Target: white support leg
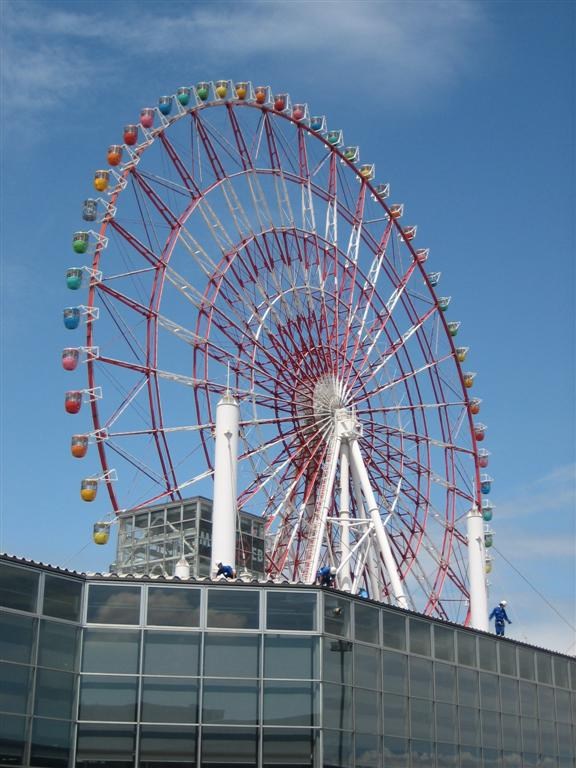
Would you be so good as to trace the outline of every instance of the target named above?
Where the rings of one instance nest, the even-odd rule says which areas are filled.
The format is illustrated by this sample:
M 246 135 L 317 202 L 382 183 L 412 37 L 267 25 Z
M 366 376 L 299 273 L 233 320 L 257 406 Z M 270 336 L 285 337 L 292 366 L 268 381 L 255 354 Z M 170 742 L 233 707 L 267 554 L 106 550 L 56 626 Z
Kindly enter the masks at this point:
M 340 557 L 342 563 L 348 563 L 350 557 L 350 519 L 349 515 L 350 509 L 349 460 L 349 449 L 348 444 L 344 442 L 341 447 L 340 454 L 340 524 L 341 550 Z M 350 573 L 350 566 L 347 564 L 343 569 L 340 577 L 338 587 L 344 591 L 352 592 L 352 583 Z
M 370 585 L 370 591 L 372 599 L 381 601 L 383 593 L 383 584 L 380 583 L 378 561 L 376 554 L 373 547 L 374 539 L 373 534 L 366 538 L 366 557 L 364 558 L 367 563 L 368 577 Z M 364 519 L 368 519 L 365 513 L 362 497 L 360 480 L 354 464 L 352 463 L 350 467 L 352 476 L 355 500 L 359 516 Z
M 487 595 L 485 573 L 484 527 L 482 513 L 475 504 L 467 516 L 468 559 L 468 564 L 470 591 L 470 626 L 476 629 L 485 631 L 489 630 Z
M 326 528 L 326 519 L 332 503 L 334 483 L 340 452 L 341 436 L 337 433 L 333 438 L 333 442 L 323 477 L 320 492 L 320 502 L 314 520 L 315 529 L 311 531 L 314 547 L 312 556 L 309 562 L 305 579 L 305 583 L 314 583 L 319 566 L 320 559 Z
M 216 569 L 219 562 L 231 566 L 235 570 L 236 542 L 236 500 L 238 442 L 239 434 L 239 405 L 233 397 L 227 393 L 222 397 L 217 406 L 216 413 L 213 516 L 211 566 L 212 574 Z

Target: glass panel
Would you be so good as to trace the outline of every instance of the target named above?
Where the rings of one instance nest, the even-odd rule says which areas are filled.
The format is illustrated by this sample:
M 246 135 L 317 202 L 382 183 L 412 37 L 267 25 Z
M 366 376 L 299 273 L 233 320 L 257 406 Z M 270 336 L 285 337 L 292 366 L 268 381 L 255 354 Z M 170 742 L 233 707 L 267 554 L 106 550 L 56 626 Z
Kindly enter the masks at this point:
M 319 637 L 303 637 L 291 635 L 264 635 L 264 677 L 269 678 L 276 678 L 293 679 L 304 678 L 309 679 L 318 677 L 319 650 Z
M 54 576 L 47 574 L 45 576 L 43 606 L 43 613 L 49 616 L 76 622 L 80 621 L 81 606 L 82 600 L 83 582 Z
M 31 667 L 5 663 L 0 663 L 0 679 L 2 683 L 0 687 L 0 711 L 4 712 L 25 715 L 28 710 L 28 696 L 31 685 Z
M 555 681 L 556 685 L 566 688 L 569 688 L 569 683 L 568 660 L 557 657 L 554 657 L 553 663 L 554 669 Z
M 500 678 L 501 702 L 502 712 L 513 714 L 519 714 L 519 703 L 518 682 L 515 680 L 507 678 Z
M 4 563 L 0 563 L 0 605 L 9 608 L 31 612 L 36 612 L 39 575 L 31 570 L 10 565 Z
M 144 674 L 189 676 L 197 676 L 199 672 L 200 644 L 200 633 L 191 632 L 144 631 L 144 657 L 143 668 Z
M 431 646 L 430 625 L 429 623 L 410 618 L 409 623 L 410 651 L 414 653 L 430 656 L 431 654 Z
M 236 680 L 219 680 L 205 679 L 203 695 L 203 722 L 208 723 L 253 724 L 258 724 L 258 681 Z
M 475 745 L 480 745 L 480 723 L 479 710 L 471 707 L 458 706 L 458 711 L 460 739 L 462 744 Z
M 539 748 L 538 729 L 538 724 L 537 719 L 521 717 L 522 739 L 522 748 L 524 752 L 538 752 Z
M 259 676 L 259 662 L 260 636 L 251 635 L 218 634 L 206 633 L 204 640 L 204 675 L 215 677 L 251 677 L 255 678 Z
M 389 611 L 383 609 L 382 613 L 383 629 L 383 643 L 385 647 L 401 650 L 406 650 L 406 620 L 403 615 Z
M 455 635 L 454 630 L 437 625 L 433 625 L 434 641 L 434 654 L 436 658 L 446 661 L 455 661 Z
M 552 671 L 552 657 L 547 654 L 541 653 L 536 653 L 536 662 L 538 682 L 542 683 L 553 684 Z
M 380 694 L 375 691 L 356 688 L 354 690 L 354 701 L 355 713 L 354 728 L 356 733 L 361 732 L 366 733 L 377 734 L 381 732 L 380 723 Z
M 502 763 L 501 758 L 501 754 L 499 750 L 493 749 L 483 748 L 483 762 L 484 768 L 501 768 Z
M 408 698 L 391 694 L 384 694 L 383 699 L 383 707 L 384 733 L 396 736 L 408 736 Z
M 292 729 L 264 728 L 263 733 L 263 768 L 279 764 L 294 766 L 310 766 L 314 765 L 315 748 L 317 736 L 317 731 L 306 729 Z
M 557 753 L 557 746 L 556 729 L 554 723 L 550 720 L 544 720 L 540 719 L 539 722 L 540 746 L 540 752 L 544 754 L 552 755 Z
M 318 724 L 318 684 L 305 682 L 264 682 L 264 703 L 263 707 L 264 723 L 268 725 L 307 726 L 313 726 Z
M 412 768 L 431 768 L 435 763 L 435 746 L 431 741 L 417 740 L 412 740 L 410 743 L 411 761 Z
M 134 674 L 138 672 L 138 667 L 140 632 L 132 630 L 113 630 L 85 629 L 84 634 L 83 659 L 82 666 L 83 672 L 98 672 L 128 674 Z
M 501 730 L 500 713 L 488 711 L 482 711 L 482 744 L 487 747 L 498 749 L 501 749 Z
M 353 726 L 352 719 L 352 688 L 348 686 L 342 686 L 325 683 L 323 687 L 323 715 L 324 719 L 323 726 L 327 728 L 337 728 L 347 730 L 351 730 Z
M 139 768 L 162 768 L 168 763 L 174 768 L 178 765 L 183 766 L 196 766 L 197 732 L 197 727 L 160 726 L 144 725 L 140 727 L 139 758 Z
M 433 702 L 414 698 L 410 699 L 410 732 L 412 737 L 418 739 L 432 739 L 434 735 L 434 721 Z
M 480 692 L 481 706 L 483 709 L 496 710 L 500 710 L 499 687 L 498 676 L 485 673 L 480 673 Z
M 316 615 L 317 595 L 313 593 L 297 592 L 270 591 L 266 593 L 267 607 L 267 615 L 266 624 L 268 629 L 300 631 L 315 631 L 317 627 Z
M 476 636 L 471 633 L 467 633 L 459 631 L 457 633 L 458 657 L 458 663 L 469 666 L 476 666 Z
M 75 693 L 76 676 L 70 673 L 44 669 L 38 669 L 36 680 L 36 689 L 34 714 L 46 717 L 68 719 L 72 719 Z
M 323 762 L 324 768 L 347 768 L 353 765 L 354 758 L 352 740 L 352 734 L 343 732 L 327 730 L 323 732 L 324 760 Z
M 0 612 L 0 659 L 25 664 L 29 664 L 32 658 L 34 643 L 36 624 L 36 620 L 30 617 L 4 612 Z
M 522 768 L 539 768 L 540 765 L 539 756 L 537 753 L 529 753 L 525 751 L 522 754 Z M 569 768 L 574 768 L 571 764 Z
M 200 603 L 201 591 L 196 589 L 169 587 L 157 587 L 149 586 L 148 591 L 147 616 L 147 624 L 153 626 L 198 627 L 200 618 Z
M 343 637 L 350 637 L 350 601 L 344 599 L 332 594 L 324 593 L 324 629 L 326 633 L 337 635 Z
M 80 704 L 79 720 L 85 720 L 127 722 L 133 722 L 136 718 L 136 710 L 138 679 L 133 677 L 95 676 L 84 676 L 81 681 Z
M 460 705 L 475 707 L 479 707 L 478 692 L 478 673 L 471 670 L 458 668 L 458 701 Z
M 407 665 L 408 656 L 390 651 L 383 651 L 382 657 L 383 671 L 383 690 L 389 692 L 407 695 L 408 691 L 408 674 Z
M 81 631 L 78 627 L 45 620 L 41 620 L 40 625 L 40 631 L 38 665 L 46 667 L 52 667 L 73 672 L 78 669 L 79 655 L 79 643 Z
M 533 681 L 535 680 L 534 658 L 534 652 L 526 648 L 518 647 L 519 676 L 525 679 Z
M 208 594 L 208 626 L 215 628 L 226 628 L 259 629 L 259 593 L 255 591 L 244 591 L 233 589 L 209 589 Z
M 7 715 L 0 716 L 0 764 L 7 765 L 21 765 L 24 761 L 24 756 L 26 728 L 26 718 Z
M 141 721 L 168 723 L 198 723 L 198 684 L 196 680 L 159 677 L 143 678 L 142 685 L 142 708 L 140 717 Z
M 552 688 L 550 688 L 543 686 L 538 686 L 538 696 L 539 716 L 541 719 L 552 720 L 555 718 L 554 693 Z
M 519 718 L 514 715 L 502 714 L 502 745 L 505 750 L 520 751 L 520 737 Z
M 409 759 L 408 740 L 386 736 L 384 739 L 384 765 L 388 768 L 406 768 L 409 764 Z
M 72 740 L 71 735 L 71 723 L 35 718 L 33 724 L 30 765 L 51 768 L 67 768 Z
M 481 768 L 481 752 L 479 747 L 467 746 L 461 746 L 460 751 L 460 768 Z
M 459 765 L 459 747 L 455 744 L 443 743 L 439 743 L 436 745 L 437 765 L 441 768 L 454 768 Z
M 522 714 L 533 718 L 537 717 L 537 693 L 535 684 L 522 681 L 520 681 L 520 694 L 521 712 Z
M 355 624 L 355 639 L 370 643 L 379 644 L 379 620 L 380 612 L 378 608 L 369 605 L 355 604 L 354 610 Z
M 519 768 L 521 765 L 521 756 L 519 751 L 510 751 L 504 750 L 502 757 L 502 763 L 505 768 Z M 544 763 L 541 764 L 544 765 Z M 556 763 L 553 764 L 556 765 Z
M 348 684 L 352 684 L 353 652 L 353 646 L 352 642 L 343 640 L 333 640 L 325 637 L 324 642 L 323 676 L 325 680 L 339 683 Z
M 564 757 L 571 757 L 573 753 L 572 738 L 571 728 L 569 724 L 565 723 L 557 723 L 558 747 L 559 754 Z
M 77 768 L 84 768 L 90 765 L 102 766 L 106 763 L 113 763 L 115 768 L 132 768 L 134 762 L 135 728 L 124 725 L 101 725 L 83 724 L 78 726 L 78 733 L 76 763 Z
M 378 648 L 356 644 L 354 648 L 354 661 L 355 669 L 354 676 L 355 685 L 366 688 L 380 688 L 380 682 L 382 678 L 380 666 L 380 652 Z
M 478 639 L 479 663 L 480 668 L 488 671 L 497 672 L 498 670 L 498 666 L 497 645 L 496 641 L 489 638 L 479 636 Z
M 452 703 L 456 703 L 456 667 L 441 663 L 435 663 L 435 692 L 436 700 Z
M 438 702 L 435 706 L 436 716 L 436 737 L 439 741 L 448 742 L 458 742 L 458 736 L 457 711 L 455 705 Z
M 433 698 L 433 671 L 432 662 L 422 659 L 410 657 L 410 695 L 413 696 L 431 699 Z
M 379 768 L 381 761 L 380 755 L 381 749 L 380 743 L 381 739 L 376 733 L 369 734 L 356 732 L 354 737 L 355 745 L 355 764 L 356 768 Z
M 139 623 L 140 603 L 140 587 L 109 585 L 89 585 L 87 623 L 117 624 L 127 624 L 131 625 Z
M 257 765 L 257 755 L 258 731 L 254 728 L 237 728 L 203 727 L 202 732 L 202 768 L 210 766 Z
M 502 642 L 498 642 L 499 655 L 500 661 L 500 673 L 515 676 L 517 675 L 516 648 L 512 643 Z
M 555 693 L 556 697 L 556 716 L 558 721 L 567 723 L 572 722 L 571 718 L 570 693 L 560 689 L 556 689 Z

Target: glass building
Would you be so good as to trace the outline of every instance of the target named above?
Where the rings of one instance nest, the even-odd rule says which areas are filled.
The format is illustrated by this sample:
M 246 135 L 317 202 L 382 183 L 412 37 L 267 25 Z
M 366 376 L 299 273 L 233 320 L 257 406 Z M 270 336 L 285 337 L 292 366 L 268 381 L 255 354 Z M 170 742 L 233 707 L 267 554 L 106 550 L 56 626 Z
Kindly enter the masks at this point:
M 214 768 L 253 767 L 396 768 L 508 768 L 575 768 L 576 659 L 318 587 L 284 583 L 200 581 L 162 577 L 77 574 L 3 555 L 0 560 L 0 764 L 44 768 Z

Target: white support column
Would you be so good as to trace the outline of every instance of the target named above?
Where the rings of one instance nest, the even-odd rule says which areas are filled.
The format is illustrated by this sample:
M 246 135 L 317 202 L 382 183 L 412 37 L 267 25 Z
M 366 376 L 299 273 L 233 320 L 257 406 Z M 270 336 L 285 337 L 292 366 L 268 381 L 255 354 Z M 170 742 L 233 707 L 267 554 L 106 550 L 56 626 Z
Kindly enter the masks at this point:
M 484 525 L 481 511 L 475 504 L 467 516 L 468 560 L 468 569 L 470 589 L 470 626 L 477 630 L 489 631 L 487 595 L 485 573 Z
M 365 559 L 369 579 L 371 598 L 375 600 L 381 600 L 383 593 L 383 584 L 380 583 L 378 562 L 375 551 L 373 547 L 373 535 L 369 535 L 365 541 L 366 553 Z M 364 508 L 359 477 L 354 464 L 350 465 L 357 511 L 360 518 L 368 520 Z
M 239 428 L 239 406 L 237 401 L 227 392 L 218 403 L 216 411 L 213 518 L 211 564 L 211 573 L 215 572 L 218 561 L 235 569 L 236 531 L 237 526 L 236 509 L 237 465 Z
M 375 532 L 378 543 L 390 581 L 394 598 L 399 607 L 408 608 L 408 604 L 384 526 L 380 517 L 379 511 L 357 440 L 353 439 L 350 444 L 351 454 L 351 463 L 357 472 L 363 494 L 366 501 L 370 518 L 374 525 Z
M 304 579 L 306 583 L 314 583 L 319 566 L 328 513 L 332 503 L 334 483 L 340 453 L 341 437 L 337 433 L 332 439 L 333 443 L 330 449 L 329 458 L 324 471 L 320 492 L 319 506 L 317 506 L 312 535 L 314 543 L 314 550 Z
M 349 448 L 347 442 L 343 442 L 341 446 L 340 457 L 340 507 L 341 563 L 348 563 L 344 566 L 338 587 L 344 591 L 352 592 L 352 585 L 349 562 L 350 552 L 350 519 L 349 515 L 350 509 L 349 461 Z

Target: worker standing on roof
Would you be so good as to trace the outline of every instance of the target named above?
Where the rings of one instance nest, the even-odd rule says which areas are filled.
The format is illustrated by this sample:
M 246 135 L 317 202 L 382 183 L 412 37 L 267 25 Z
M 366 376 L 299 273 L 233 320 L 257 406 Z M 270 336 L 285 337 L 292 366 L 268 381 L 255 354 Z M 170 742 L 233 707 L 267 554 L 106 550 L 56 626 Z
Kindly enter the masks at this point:
M 218 569 L 216 573 L 216 577 L 223 575 L 226 579 L 230 579 L 235 578 L 236 575 L 234 569 L 229 565 L 223 565 L 220 561 L 216 564 Z
M 495 631 L 497 636 L 505 636 L 505 621 L 511 624 L 511 622 L 508 617 L 505 608 L 507 604 L 506 600 L 502 600 L 497 607 L 493 609 L 489 617 L 490 621 L 493 617 L 495 620 Z
M 332 567 L 328 566 L 324 566 L 318 570 L 317 575 L 317 579 L 321 586 L 329 587 L 334 586 L 335 582 L 336 573 L 336 569 Z

